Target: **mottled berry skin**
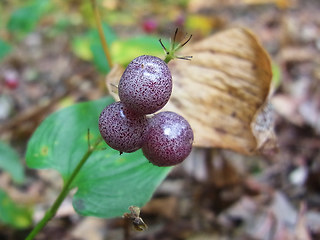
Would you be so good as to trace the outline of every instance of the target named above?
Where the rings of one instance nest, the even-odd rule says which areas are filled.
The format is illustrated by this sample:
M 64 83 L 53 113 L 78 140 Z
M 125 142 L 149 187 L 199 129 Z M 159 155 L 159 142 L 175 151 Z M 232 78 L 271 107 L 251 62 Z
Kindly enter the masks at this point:
M 121 102 L 116 102 L 107 106 L 101 113 L 99 119 L 99 129 L 102 136 L 106 143 L 111 147 L 121 152 L 133 152 L 141 148 L 143 143 L 145 139 L 146 126 L 148 121 L 145 116 L 137 115 L 128 110 Z
M 146 141 L 143 146 L 142 149 L 145 156 L 150 162 L 157 166 L 172 166 L 181 163 L 190 153 L 192 149 L 193 137 L 193 132 L 188 122 L 181 116 L 173 112 L 161 112 L 152 117 L 149 123 L 147 132 Z
M 143 55 L 136 58 L 128 65 L 121 78 L 118 87 L 118 91 L 120 99 L 130 110 L 140 114 L 151 114 L 161 109 L 169 100 L 172 90 L 172 77 L 169 69 L 166 63 L 158 57 L 146 55 Z

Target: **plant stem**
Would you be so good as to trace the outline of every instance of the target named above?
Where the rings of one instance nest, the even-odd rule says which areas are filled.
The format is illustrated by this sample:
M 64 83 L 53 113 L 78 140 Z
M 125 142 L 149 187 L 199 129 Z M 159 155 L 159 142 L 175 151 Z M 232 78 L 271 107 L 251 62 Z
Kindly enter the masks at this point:
M 101 18 L 99 12 L 98 7 L 96 3 L 96 0 L 91 0 L 92 7 L 94 12 L 95 19 L 96 21 L 99 34 L 100 39 L 105 55 L 110 68 L 112 68 L 113 64 L 110 52 L 108 46 L 108 44 L 103 32 L 103 26 L 102 28 Z
M 176 57 L 172 56 L 172 54 L 167 54 L 164 60 L 165 63 L 167 64 Z
M 72 173 L 69 179 L 65 183 L 63 188 L 59 195 L 53 204 L 50 209 L 48 209 L 43 218 L 38 223 L 26 238 L 25 240 L 32 240 L 44 227 L 55 215 L 57 211 L 61 204 L 68 194 L 71 189 L 70 187 L 73 181 L 82 167 L 95 149 L 101 141 L 101 139 L 94 144 L 94 146 L 90 146 L 87 151 L 83 156 L 82 158 Z

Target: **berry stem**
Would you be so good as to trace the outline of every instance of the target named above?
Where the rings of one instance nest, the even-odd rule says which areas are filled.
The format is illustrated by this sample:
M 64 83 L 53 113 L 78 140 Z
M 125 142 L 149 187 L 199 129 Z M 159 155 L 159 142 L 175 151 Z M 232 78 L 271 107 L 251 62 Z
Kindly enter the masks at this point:
M 96 21 L 99 34 L 99 36 L 104 52 L 108 63 L 110 68 L 112 68 L 113 64 L 110 52 L 108 46 L 108 44 L 103 32 L 103 26 L 102 28 L 101 18 L 99 13 L 98 6 L 96 2 L 96 0 L 91 0 L 92 7 L 94 12 L 95 19 Z
M 80 161 L 72 173 L 70 177 L 65 183 L 62 190 L 50 209 L 48 209 L 43 217 L 29 234 L 26 238 L 25 240 L 32 240 L 46 225 L 55 215 L 58 209 L 70 191 L 72 189 L 70 188 L 73 181 L 81 169 L 82 167 L 103 139 L 99 139 L 93 146 L 89 146 L 89 147 L 86 153 L 85 153 Z

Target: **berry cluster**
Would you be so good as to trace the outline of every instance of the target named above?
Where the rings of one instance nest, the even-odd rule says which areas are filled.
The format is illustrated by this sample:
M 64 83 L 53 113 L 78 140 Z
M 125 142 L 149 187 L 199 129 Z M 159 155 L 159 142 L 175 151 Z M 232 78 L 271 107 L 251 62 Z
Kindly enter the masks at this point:
M 188 156 L 191 151 L 193 140 L 193 132 L 188 122 L 181 116 L 176 113 L 167 111 L 156 114 L 154 113 L 163 108 L 168 101 L 172 91 L 172 77 L 169 69 L 166 63 L 158 57 L 148 55 L 144 55 L 136 58 L 127 66 L 119 82 L 118 90 L 120 101 L 107 106 L 100 115 L 99 120 L 99 129 L 102 136 L 106 143 L 111 147 L 121 152 L 132 152 L 141 148 L 146 158 L 155 165 L 160 166 L 170 166 L 175 165 L 181 162 Z M 147 114 L 154 114 L 151 118 Z

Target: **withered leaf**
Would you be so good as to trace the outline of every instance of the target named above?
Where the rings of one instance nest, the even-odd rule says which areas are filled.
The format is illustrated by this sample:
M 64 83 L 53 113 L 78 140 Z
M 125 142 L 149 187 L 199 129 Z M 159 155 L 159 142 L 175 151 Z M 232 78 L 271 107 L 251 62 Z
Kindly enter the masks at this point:
M 263 107 L 267 102 L 270 89 L 272 74 L 270 60 L 266 52 L 251 32 L 242 28 L 233 28 L 218 33 L 195 43 L 186 45 L 179 53 L 180 56 L 193 56 L 192 61 L 177 60 L 171 61 L 169 65 L 173 78 L 173 91 L 170 100 L 162 111 L 174 111 L 186 118 L 194 130 L 194 146 L 207 147 L 227 148 L 245 154 L 251 154 L 263 151 L 265 146 L 269 147 L 275 145 L 275 137 L 272 124 L 266 125 L 264 131 L 256 133 L 255 120 L 261 125 L 260 111 L 264 111 Z M 118 76 L 107 77 L 107 85 L 110 91 L 117 85 L 121 75 L 118 69 Z M 117 94 L 113 93 L 114 98 L 118 99 Z M 269 118 L 270 114 L 265 116 Z
M 131 206 L 129 207 L 130 213 L 124 213 L 123 217 L 126 219 L 130 220 L 135 230 L 139 231 L 143 231 L 147 229 L 148 227 L 144 222 L 142 218 L 140 216 L 140 208 L 136 206 Z

